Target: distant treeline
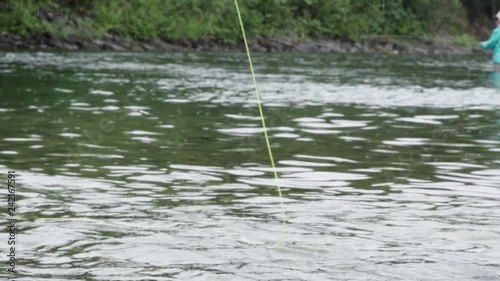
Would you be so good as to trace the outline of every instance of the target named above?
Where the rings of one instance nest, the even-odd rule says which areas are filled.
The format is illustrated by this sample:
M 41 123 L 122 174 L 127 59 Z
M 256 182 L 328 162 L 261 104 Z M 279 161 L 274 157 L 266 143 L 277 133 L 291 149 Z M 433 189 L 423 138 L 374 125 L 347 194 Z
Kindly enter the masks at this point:
M 449 35 L 454 36 L 477 31 L 479 26 L 491 27 L 493 15 L 496 9 L 500 9 L 500 0 L 238 0 L 240 5 L 247 31 L 252 38 L 272 37 L 299 40 L 309 38 L 347 39 L 356 40 L 367 36 L 382 35 L 422 36 Z M 233 0 L 1 0 L 0 5 L 0 30 L 25 35 L 42 32 L 53 32 L 63 36 L 96 37 L 109 33 L 137 40 L 156 38 L 175 40 L 182 38 L 213 38 L 230 41 L 236 40 L 240 37 Z

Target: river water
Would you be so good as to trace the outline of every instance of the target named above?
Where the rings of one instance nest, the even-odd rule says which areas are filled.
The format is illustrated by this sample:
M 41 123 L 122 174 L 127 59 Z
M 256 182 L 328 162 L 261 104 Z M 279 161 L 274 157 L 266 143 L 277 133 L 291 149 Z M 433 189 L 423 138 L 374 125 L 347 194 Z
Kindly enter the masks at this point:
M 488 58 L 471 56 L 419 57 L 415 56 L 255 54 L 254 63 L 280 180 L 274 181 L 244 53 L 8 53 L 0 53 L 0 171 L 11 170 L 20 175 L 17 182 L 17 276 L 23 280 L 500 280 L 500 79 L 489 72 Z M 281 223 L 283 217 L 276 182 L 282 186 L 286 228 Z M 4 229 L 1 250 L 6 261 L 7 237 Z M 13 277 L 3 266 L 0 278 Z M 7 218 L 4 199 L 2 217 Z M 282 243 L 275 249 L 267 246 Z

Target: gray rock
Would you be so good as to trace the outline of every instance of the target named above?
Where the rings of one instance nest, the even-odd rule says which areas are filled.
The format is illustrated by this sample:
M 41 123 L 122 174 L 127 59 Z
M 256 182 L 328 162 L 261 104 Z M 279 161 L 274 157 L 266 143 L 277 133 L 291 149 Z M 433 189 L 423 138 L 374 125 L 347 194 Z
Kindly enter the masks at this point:
M 268 39 L 263 39 L 260 41 L 260 45 L 261 45 L 266 48 L 266 49 L 268 52 L 283 51 L 291 49 L 289 46 L 285 46 L 283 43 L 276 40 Z
M 425 48 L 421 47 L 413 47 L 409 49 L 408 48 L 408 53 L 416 54 L 420 54 L 427 55 L 429 54 L 429 50 Z
M 181 48 L 172 44 L 165 42 L 159 39 L 155 39 L 157 40 L 152 40 L 149 44 L 156 50 L 165 50 L 169 51 L 174 50 L 180 50 Z
M 78 49 L 83 50 L 92 50 L 96 48 L 92 41 L 88 41 L 80 40 L 76 40 L 76 42 L 75 43 L 78 48 Z
M 327 52 L 340 53 L 344 53 L 346 50 L 342 45 L 340 42 L 331 41 L 329 42 L 321 42 L 319 45 L 319 49 L 322 51 Z
M 126 49 L 119 45 L 114 43 L 104 43 L 103 47 L 105 47 L 103 48 L 107 50 L 120 51 L 125 51 Z
M 319 50 L 320 46 L 315 44 L 307 43 L 299 43 L 295 45 L 295 50 L 301 52 L 314 52 Z
M 260 45 L 259 41 L 254 40 L 250 40 L 249 45 L 249 47 L 251 51 L 260 52 L 264 52 L 267 50 L 261 45 Z
M 76 44 L 67 43 L 63 43 L 62 45 L 62 49 L 69 50 L 78 50 L 78 46 L 74 45 Z
M 103 40 L 95 39 L 91 41 L 93 42 L 92 43 L 99 48 L 103 48 L 105 44 L 105 42 Z
M 152 50 L 154 50 L 153 46 L 150 45 L 146 43 L 142 43 L 142 48 L 147 51 Z
M 141 51 L 143 50 L 142 45 L 137 42 L 133 41 L 129 43 L 130 49 L 136 51 Z

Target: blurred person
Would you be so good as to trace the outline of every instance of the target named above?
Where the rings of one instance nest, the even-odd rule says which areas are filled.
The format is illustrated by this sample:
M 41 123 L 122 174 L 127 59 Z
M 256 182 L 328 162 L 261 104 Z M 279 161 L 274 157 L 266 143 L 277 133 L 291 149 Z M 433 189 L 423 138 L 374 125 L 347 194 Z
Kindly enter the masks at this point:
M 486 41 L 481 42 L 480 45 L 483 49 L 493 49 L 493 54 L 494 72 L 500 72 L 500 11 L 496 14 L 495 19 L 496 28 L 492 31 L 490 38 Z

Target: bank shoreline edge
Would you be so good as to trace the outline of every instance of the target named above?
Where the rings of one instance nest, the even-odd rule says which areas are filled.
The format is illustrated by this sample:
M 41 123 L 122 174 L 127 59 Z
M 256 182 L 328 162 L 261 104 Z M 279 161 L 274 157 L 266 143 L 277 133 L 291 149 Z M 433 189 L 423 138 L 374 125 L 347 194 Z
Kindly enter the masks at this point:
M 67 37 L 63 37 L 54 33 L 39 33 L 23 36 L 7 32 L 0 32 L 0 50 L 5 51 L 140 51 L 178 51 L 182 52 L 199 51 L 209 51 L 213 52 L 226 51 L 244 51 L 243 42 L 225 42 L 219 39 L 206 38 L 196 39 L 181 39 L 173 41 L 168 39 L 128 40 L 116 35 L 106 34 L 99 38 L 90 38 L 86 39 Z M 415 37 L 402 37 L 386 36 L 378 36 L 354 41 L 335 39 L 310 39 L 299 41 L 292 41 L 276 38 L 249 39 L 249 46 L 252 52 L 268 52 L 321 53 L 368 53 L 391 54 L 450 55 L 488 54 L 478 46 L 467 47 L 454 42 L 452 38 L 445 37 L 440 40 Z

